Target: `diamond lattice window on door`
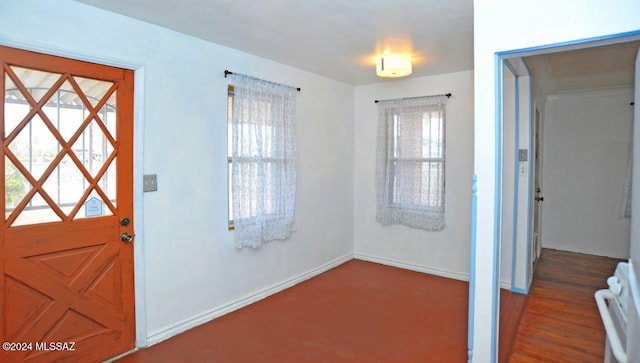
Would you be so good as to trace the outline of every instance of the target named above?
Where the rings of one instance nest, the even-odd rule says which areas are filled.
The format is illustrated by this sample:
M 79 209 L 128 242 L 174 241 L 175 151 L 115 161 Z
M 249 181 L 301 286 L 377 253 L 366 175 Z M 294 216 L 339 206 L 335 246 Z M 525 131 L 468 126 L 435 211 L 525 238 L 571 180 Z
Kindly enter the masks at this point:
M 116 182 L 115 167 L 117 158 L 114 152 L 115 138 L 116 85 L 110 82 L 74 76 L 45 72 L 8 65 L 5 74 L 5 176 L 7 180 L 5 187 L 5 217 L 12 226 L 82 218 L 92 215 L 93 210 L 85 210 L 85 203 L 90 200 L 102 208 L 101 216 L 114 214 L 116 199 Z

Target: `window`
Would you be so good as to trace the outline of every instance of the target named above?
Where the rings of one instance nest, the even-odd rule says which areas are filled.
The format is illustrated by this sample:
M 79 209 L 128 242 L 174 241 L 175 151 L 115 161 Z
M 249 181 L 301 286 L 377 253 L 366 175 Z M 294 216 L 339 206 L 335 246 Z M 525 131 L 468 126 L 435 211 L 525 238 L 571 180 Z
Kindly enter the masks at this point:
M 228 222 L 229 230 L 234 230 L 233 215 L 233 206 L 232 183 L 232 150 L 233 146 L 232 139 L 232 124 L 234 88 L 231 84 L 228 86 L 227 109 L 227 158 L 228 184 Z
M 255 248 L 270 240 L 288 238 L 294 229 L 294 209 L 296 174 L 295 111 L 294 88 L 271 83 L 242 75 L 233 74 L 233 85 L 228 88 L 228 124 L 229 222 L 230 229 L 234 229 L 237 248 L 248 246 Z
M 4 110 L 2 127 L 7 156 L 4 160 L 5 178 L 5 217 L 12 226 L 59 221 L 65 215 L 73 219 L 86 218 L 85 202 L 94 197 L 103 201 L 105 214 L 114 214 L 116 203 L 116 157 L 111 157 L 117 144 L 116 121 L 117 110 L 116 103 L 119 85 L 108 81 L 86 78 L 75 75 L 54 73 L 11 65 L 3 69 L 4 89 Z M 35 182 L 41 179 L 46 180 L 40 186 Z M 82 195 L 85 190 L 89 195 Z M 92 178 L 97 179 L 94 185 Z
M 442 230 L 445 225 L 444 213 L 445 201 L 445 150 L 446 96 L 434 96 L 407 99 L 380 101 L 379 108 L 376 175 L 377 203 L 376 220 L 383 224 L 400 224 L 432 231 Z

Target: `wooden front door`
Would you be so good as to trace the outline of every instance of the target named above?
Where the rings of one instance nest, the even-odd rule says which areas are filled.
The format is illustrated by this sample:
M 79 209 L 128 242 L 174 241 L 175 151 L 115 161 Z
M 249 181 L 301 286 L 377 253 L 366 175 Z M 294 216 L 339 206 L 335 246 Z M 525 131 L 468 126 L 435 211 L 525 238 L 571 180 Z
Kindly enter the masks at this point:
M 0 332 L 3 343 L 0 362 L 100 361 L 134 348 L 135 334 L 133 260 L 133 177 L 133 71 L 8 48 L 0 46 L 0 89 L 5 97 L 0 109 L 0 131 L 2 135 L 0 166 L 5 172 L 0 185 L 0 209 L 4 210 L 0 251 L 0 306 L 2 310 Z

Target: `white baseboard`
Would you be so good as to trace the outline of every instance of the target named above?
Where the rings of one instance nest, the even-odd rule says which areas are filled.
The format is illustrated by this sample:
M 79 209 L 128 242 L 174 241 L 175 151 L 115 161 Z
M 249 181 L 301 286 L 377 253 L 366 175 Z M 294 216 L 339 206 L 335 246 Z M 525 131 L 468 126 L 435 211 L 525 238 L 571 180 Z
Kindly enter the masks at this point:
M 219 306 L 187 319 L 178 322 L 170 326 L 149 334 L 146 341 L 148 346 L 153 345 L 165 340 L 190 329 L 251 304 L 284 290 L 336 267 L 348 261 L 353 259 L 353 255 L 349 254 L 333 260 L 323 265 L 259 291 L 224 305 Z
M 409 270 L 459 280 L 469 282 L 469 275 L 465 273 L 454 272 L 445 270 L 431 268 L 412 264 L 400 261 L 363 254 L 355 253 L 354 255 L 354 259 L 377 263 Z M 501 281 L 500 285 L 502 289 L 511 290 L 511 285 L 510 281 Z
M 423 273 L 454 279 L 469 282 L 469 275 L 464 273 L 455 272 L 432 268 L 427 267 L 404 262 L 391 259 L 378 257 L 359 253 L 354 253 L 353 257 L 360 260 L 377 263 Z

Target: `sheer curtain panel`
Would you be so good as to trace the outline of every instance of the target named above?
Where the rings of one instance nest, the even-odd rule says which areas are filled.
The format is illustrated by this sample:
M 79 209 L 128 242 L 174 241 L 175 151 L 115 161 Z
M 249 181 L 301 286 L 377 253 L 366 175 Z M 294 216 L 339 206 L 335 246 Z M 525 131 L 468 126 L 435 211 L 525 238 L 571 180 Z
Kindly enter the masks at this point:
M 234 89 L 232 120 L 232 158 L 231 174 L 233 218 L 236 248 L 259 247 L 262 243 L 278 239 L 287 239 L 295 229 L 294 218 L 294 206 L 297 174 L 296 161 L 297 157 L 295 123 L 295 88 L 274 83 L 235 73 L 231 77 Z
M 376 220 L 383 224 L 400 224 L 416 228 L 432 231 L 442 230 L 445 226 L 445 145 L 446 103 L 447 97 L 443 95 L 380 101 L 379 105 L 376 162 L 376 183 L 377 203 Z

